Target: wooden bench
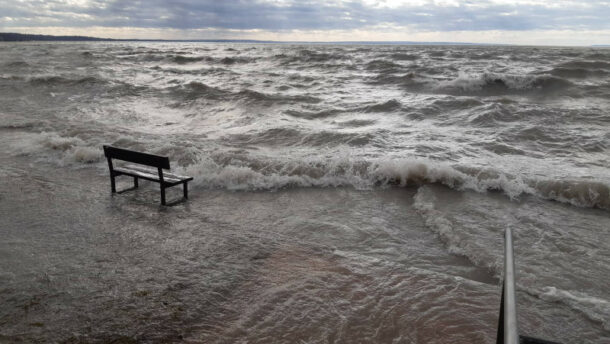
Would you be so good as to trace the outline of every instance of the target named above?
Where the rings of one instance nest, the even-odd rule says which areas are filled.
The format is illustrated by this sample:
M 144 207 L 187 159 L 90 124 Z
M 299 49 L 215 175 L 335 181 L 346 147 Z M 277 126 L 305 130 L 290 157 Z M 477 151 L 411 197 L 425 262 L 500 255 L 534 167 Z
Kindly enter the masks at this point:
M 138 179 L 142 179 L 160 183 L 161 199 L 161 204 L 166 205 L 165 189 L 176 185 L 183 184 L 183 191 L 184 199 L 188 199 L 188 187 L 187 183 L 194 179 L 191 177 L 181 176 L 162 171 L 170 168 L 169 158 L 150 154 L 133 151 L 104 145 L 103 147 L 105 156 L 107 159 L 110 172 L 111 186 L 112 193 L 116 193 L 115 177 L 122 175 L 130 176 L 134 178 L 134 189 L 138 188 Z M 142 166 L 132 165 L 128 165 L 117 167 L 113 167 L 113 159 L 124 161 L 156 168 L 156 170 Z

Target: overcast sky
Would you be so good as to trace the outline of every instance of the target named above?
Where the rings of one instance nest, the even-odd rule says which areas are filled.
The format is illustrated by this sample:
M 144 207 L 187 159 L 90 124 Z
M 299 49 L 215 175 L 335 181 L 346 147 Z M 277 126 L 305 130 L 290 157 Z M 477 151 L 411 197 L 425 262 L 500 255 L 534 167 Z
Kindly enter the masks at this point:
M 116 38 L 209 39 L 221 38 L 296 41 L 432 41 L 564 45 L 610 44 L 610 0 L 473 0 L 469 1 L 445 0 L 207 0 L 0 0 L 0 31 L 5 32 L 82 35 Z

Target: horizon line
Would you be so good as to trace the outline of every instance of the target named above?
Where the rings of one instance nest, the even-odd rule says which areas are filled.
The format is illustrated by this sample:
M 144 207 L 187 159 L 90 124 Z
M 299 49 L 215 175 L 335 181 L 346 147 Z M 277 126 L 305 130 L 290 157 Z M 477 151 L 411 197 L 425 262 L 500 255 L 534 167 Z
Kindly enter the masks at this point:
M 385 44 L 390 45 L 475 45 L 500 46 L 527 46 L 570 47 L 610 47 L 610 44 L 570 45 L 537 45 L 506 43 L 486 43 L 451 41 L 288 41 L 266 40 L 229 38 L 223 39 L 166 39 L 150 38 L 146 39 L 138 38 L 129 38 L 125 39 L 117 38 L 108 38 L 77 35 L 55 35 L 33 34 L 26 34 L 14 32 L 0 32 L 0 42 L 24 42 L 61 41 L 65 42 L 69 41 L 76 42 L 81 41 L 132 42 L 202 42 L 253 43 L 301 44 L 359 44 L 372 45 L 376 44 L 381 45 Z M 31 37 L 42 38 L 40 39 L 22 39 L 4 40 L 4 35 L 17 35 L 23 38 Z

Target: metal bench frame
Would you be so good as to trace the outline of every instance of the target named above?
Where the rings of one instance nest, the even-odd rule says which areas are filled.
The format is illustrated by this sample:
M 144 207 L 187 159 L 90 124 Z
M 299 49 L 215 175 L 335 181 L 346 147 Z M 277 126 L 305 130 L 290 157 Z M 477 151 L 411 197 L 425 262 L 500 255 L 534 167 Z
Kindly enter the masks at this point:
M 130 176 L 134 178 L 134 188 L 122 191 L 128 191 L 139 187 L 138 179 L 143 179 L 159 183 L 161 195 L 161 204 L 166 206 L 166 200 L 165 189 L 179 184 L 183 184 L 183 193 L 184 199 L 188 199 L 188 182 L 194 179 L 192 177 L 180 176 L 163 171 L 163 169 L 170 169 L 169 157 L 160 156 L 103 145 L 105 157 L 107 158 L 110 175 L 112 194 L 117 193 L 116 188 L 115 177 L 122 175 Z M 157 168 L 157 175 L 154 170 L 143 169 L 136 166 L 113 167 L 113 159 L 125 161 L 141 165 L 149 166 Z

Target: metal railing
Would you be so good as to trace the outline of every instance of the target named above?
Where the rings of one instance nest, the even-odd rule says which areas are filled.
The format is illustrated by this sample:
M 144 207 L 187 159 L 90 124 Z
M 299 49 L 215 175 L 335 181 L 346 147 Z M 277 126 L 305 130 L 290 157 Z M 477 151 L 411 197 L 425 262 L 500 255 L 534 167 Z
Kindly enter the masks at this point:
M 504 277 L 501 300 L 498 328 L 496 344 L 558 344 L 558 343 L 540 339 L 519 335 L 518 330 L 515 287 L 515 269 L 513 247 L 512 230 L 508 227 L 505 232 L 504 265 Z

